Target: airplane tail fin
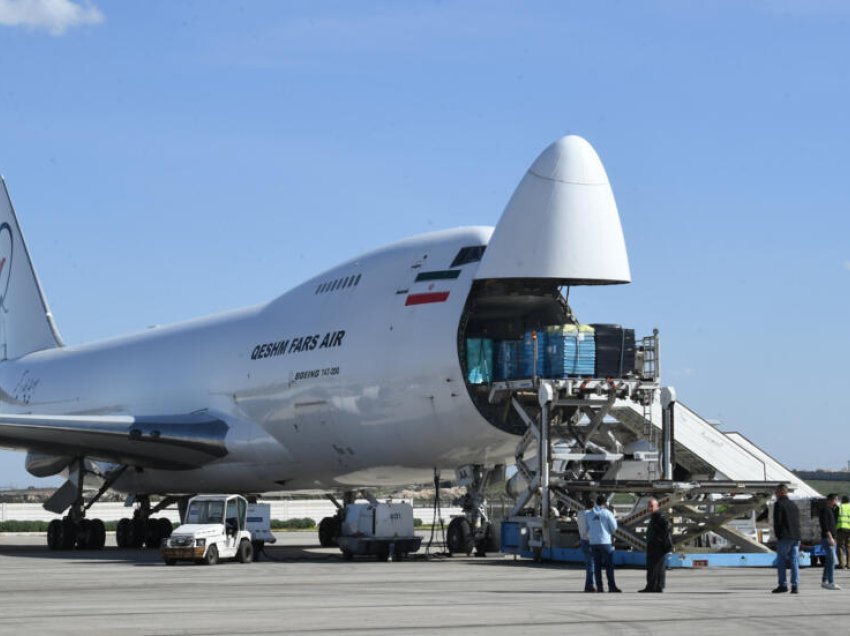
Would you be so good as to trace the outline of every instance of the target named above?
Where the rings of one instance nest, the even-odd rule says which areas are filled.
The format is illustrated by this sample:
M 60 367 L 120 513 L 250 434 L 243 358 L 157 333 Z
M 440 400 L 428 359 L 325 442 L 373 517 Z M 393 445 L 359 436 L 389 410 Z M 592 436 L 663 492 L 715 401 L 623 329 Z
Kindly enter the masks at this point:
M 31 261 L 4 180 L 0 177 L 0 245 L 0 360 L 17 358 L 31 352 L 63 346 Z

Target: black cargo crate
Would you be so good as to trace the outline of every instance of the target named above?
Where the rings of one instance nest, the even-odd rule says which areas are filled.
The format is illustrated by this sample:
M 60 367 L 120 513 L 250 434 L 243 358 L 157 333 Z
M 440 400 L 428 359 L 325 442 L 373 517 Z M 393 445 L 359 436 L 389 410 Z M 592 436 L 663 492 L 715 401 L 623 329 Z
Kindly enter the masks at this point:
M 621 378 L 635 370 L 635 333 L 633 329 L 624 329 L 621 325 L 609 324 L 591 324 L 595 331 L 596 352 L 595 371 L 595 376 L 600 378 L 609 377 Z

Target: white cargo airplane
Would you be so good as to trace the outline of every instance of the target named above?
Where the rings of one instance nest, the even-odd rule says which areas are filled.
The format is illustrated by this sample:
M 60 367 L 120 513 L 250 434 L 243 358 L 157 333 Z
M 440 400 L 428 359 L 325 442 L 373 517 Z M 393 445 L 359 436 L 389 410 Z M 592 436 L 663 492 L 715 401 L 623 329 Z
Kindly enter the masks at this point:
M 509 458 L 517 443 L 518 423 L 487 403 L 486 388 L 466 382 L 465 342 L 468 336 L 519 337 L 528 325 L 563 322 L 567 308 L 559 289 L 564 285 L 627 283 L 630 273 L 619 217 L 605 171 L 594 149 L 581 137 L 567 135 L 550 145 L 529 168 L 495 227 L 468 227 L 425 234 L 392 244 L 330 269 L 263 305 L 85 345 L 64 347 L 39 284 L 4 184 L 0 215 L 0 446 L 27 451 L 26 469 L 39 478 L 64 472 L 69 478 L 44 507 L 69 514 L 51 524 L 47 537 L 50 548 L 103 547 L 104 523 L 85 518 L 85 511 L 108 487 L 132 495 L 138 503 L 134 519 L 119 523 L 118 545 L 158 544 L 168 522 L 154 522 L 149 495 L 165 495 L 164 504 L 194 493 L 319 489 L 340 492 L 364 487 L 428 482 L 438 470 L 464 470 L 473 489 L 481 487 L 489 470 Z M 98 478 L 102 490 L 86 501 L 82 485 L 86 476 Z M 456 539 L 472 540 L 471 526 L 454 526 Z

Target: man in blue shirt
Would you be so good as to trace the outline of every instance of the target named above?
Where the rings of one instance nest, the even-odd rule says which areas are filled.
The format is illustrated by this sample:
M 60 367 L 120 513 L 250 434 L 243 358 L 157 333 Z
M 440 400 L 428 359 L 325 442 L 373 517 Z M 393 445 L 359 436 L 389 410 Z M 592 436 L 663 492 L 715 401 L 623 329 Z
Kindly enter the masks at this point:
M 588 538 L 594 561 L 595 571 L 596 592 L 603 592 L 602 569 L 605 568 L 609 592 L 615 593 L 622 592 L 616 585 L 614 577 L 612 534 L 617 530 L 617 522 L 613 514 L 607 507 L 607 496 L 600 494 L 596 500 L 596 506 L 586 514 Z

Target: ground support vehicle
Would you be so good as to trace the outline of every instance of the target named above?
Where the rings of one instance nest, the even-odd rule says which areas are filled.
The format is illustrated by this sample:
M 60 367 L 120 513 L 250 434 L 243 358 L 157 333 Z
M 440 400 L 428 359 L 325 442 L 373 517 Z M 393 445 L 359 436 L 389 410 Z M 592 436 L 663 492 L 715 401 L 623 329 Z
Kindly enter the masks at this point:
M 242 563 L 252 562 L 254 552 L 251 533 L 247 527 L 248 501 L 239 495 L 200 495 L 192 498 L 188 504 L 183 522 L 169 538 L 163 540 L 161 547 L 161 555 L 166 565 L 174 565 L 179 560 L 188 560 L 200 564 L 213 565 L 222 559 L 235 559 Z
M 413 507 L 407 503 L 373 502 L 369 503 L 353 503 L 345 505 L 345 516 L 337 542 L 345 559 L 350 560 L 355 556 L 373 556 L 380 560 L 395 560 L 404 559 L 409 553 L 417 551 L 421 545 L 422 538 L 415 535 L 413 520 Z
M 254 560 L 258 560 L 263 552 L 264 544 L 274 544 L 277 540 L 271 531 L 270 504 L 266 503 L 249 503 L 247 515 L 247 528 L 251 535 L 251 539 L 254 552 Z

